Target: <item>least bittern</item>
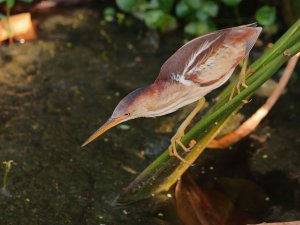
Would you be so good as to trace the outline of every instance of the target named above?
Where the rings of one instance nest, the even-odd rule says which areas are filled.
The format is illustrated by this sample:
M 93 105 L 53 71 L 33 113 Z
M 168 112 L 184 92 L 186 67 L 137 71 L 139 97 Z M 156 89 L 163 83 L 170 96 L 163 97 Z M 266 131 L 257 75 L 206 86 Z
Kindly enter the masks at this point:
M 176 147 L 176 143 L 186 151 L 190 151 L 180 141 L 184 133 L 185 128 L 201 108 L 204 102 L 204 96 L 213 90 L 219 87 L 228 80 L 239 63 L 247 56 L 254 45 L 262 29 L 253 24 L 224 29 L 193 39 L 178 50 L 164 63 L 157 78 L 154 83 L 146 87 L 140 88 L 132 92 L 120 101 L 113 113 L 106 123 L 102 126 L 84 142 L 83 147 L 114 126 L 125 121 L 141 117 L 155 117 L 165 115 L 174 112 L 180 108 L 198 100 L 199 104 L 188 117 L 186 121 L 181 125 L 177 132 L 171 140 L 171 144 L 169 148 L 169 154 L 177 157 L 184 162 L 184 160 L 177 152 Z M 245 84 L 244 80 L 239 84 Z

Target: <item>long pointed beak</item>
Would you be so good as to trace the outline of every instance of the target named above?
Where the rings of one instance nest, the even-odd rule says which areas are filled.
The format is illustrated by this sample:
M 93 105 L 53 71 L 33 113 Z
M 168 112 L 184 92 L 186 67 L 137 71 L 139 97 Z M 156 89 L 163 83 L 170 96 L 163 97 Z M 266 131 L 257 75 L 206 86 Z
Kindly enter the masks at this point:
M 105 132 L 111 128 L 124 121 L 127 117 L 128 116 L 124 115 L 117 118 L 111 118 L 96 131 L 80 146 L 83 147 L 85 146 L 94 140 Z

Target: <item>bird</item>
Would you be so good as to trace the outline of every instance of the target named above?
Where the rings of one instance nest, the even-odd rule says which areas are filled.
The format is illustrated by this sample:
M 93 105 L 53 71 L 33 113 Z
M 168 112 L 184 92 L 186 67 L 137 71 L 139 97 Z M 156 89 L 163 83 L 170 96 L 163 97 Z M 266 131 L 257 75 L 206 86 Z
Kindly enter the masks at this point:
M 83 143 L 81 147 L 85 146 L 111 128 L 123 122 L 142 117 L 157 117 L 172 113 L 185 106 L 194 102 L 199 101 L 197 106 L 178 129 L 176 134 L 172 137 L 169 149 L 169 156 L 175 156 L 185 163 L 185 161 L 178 153 L 176 149 L 176 143 L 185 151 L 191 150 L 182 144 L 180 140 L 184 134 L 185 129 L 191 120 L 200 110 L 204 104 L 206 95 L 223 84 L 230 78 L 234 71 L 241 61 L 248 57 L 250 51 L 253 47 L 263 28 L 255 23 L 240 26 L 222 29 L 196 38 L 190 41 L 177 50 L 162 66 L 156 79 L 153 83 L 145 87 L 139 88 L 130 93 L 120 101 L 114 110 L 110 118 Z M 244 75 L 239 83 L 246 87 Z

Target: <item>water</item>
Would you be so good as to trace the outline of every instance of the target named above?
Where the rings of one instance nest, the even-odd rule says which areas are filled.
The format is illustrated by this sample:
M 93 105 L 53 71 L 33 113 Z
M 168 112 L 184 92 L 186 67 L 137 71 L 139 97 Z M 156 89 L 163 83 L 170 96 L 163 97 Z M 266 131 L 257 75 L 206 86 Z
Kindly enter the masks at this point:
M 1 47 L 0 70 L 1 113 L 0 120 L 0 157 L 1 161 L 12 159 L 16 162 L 8 176 L 8 188 L 12 198 L 1 196 L 0 206 L 1 224 L 175 224 L 180 224 L 176 215 L 172 198 L 152 199 L 126 206 L 117 206 L 113 204 L 120 191 L 142 171 L 159 152 L 167 147 L 169 138 L 178 122 L 189 109 L 183 110 L 170 116 L 153 119 L 142 119 L 128 122 L 126 129 L 114 128 L 97 140 L 84 148 L 79 148 L 83 141 L 109 117 L 118 101 L 128 93 L 136 88 L 150 84 L 156 77 L 162 63 L 180 45 L 181 37 L 175 35 L 165 36 L 160 42 L 152 32 L 148 35 L 136 28 L 124 28 L 113 24 L 101 29 L 98 11 L 90 9 L 74 9 L 69 11 L 47 17 L 39 26 L 39 40 L 9 47 Z M 236 192 L 232 183 L 239 184 L 234 178 L 242 178 L 252 183 L 265 193 L 261 199 L 255 203 L 268 202 L 250 214 L 260 220 L 292 220 L 300 217 L 297 207 L 299 208 L 299 127 L 299 107 L 297 103 L 300 93 L 296 88 L 291 88 L 291 92 L 280 101 L 256 134 L 267 135 L 272 137 L 262 144 L 249 139 L 235 146 L 233 150 L 223 151 L 206 151 L 198 162 L 200 167 L 193 167 L 191 171 L 196 174 L 205 169 L 204 175 L 197 179 L 200 184 L 209 188 L 218 188 L 229 195 Z M 258 193 L 253 192 L 251 198 Z M 251 106 L 256 107 L 254 102 Z

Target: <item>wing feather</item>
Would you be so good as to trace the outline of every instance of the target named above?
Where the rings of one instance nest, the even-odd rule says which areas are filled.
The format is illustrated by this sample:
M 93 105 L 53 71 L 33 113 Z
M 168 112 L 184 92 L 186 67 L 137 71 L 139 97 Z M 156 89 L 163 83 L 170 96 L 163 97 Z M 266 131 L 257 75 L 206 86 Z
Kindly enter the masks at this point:
M 214 32 L 194 39 L 189 42 L 176 51 L 162 66 L 158 77 L 156 81 L 170 79 L 174 75 L 183 75 L 195 62 L 199 62 L 199 60 L 204 60 L 207 58 L 208 54 L 212 49 L 216 49 L 222 42 L 225 36 L 224 32 Z
M 238 65 L 238 64 L 249 52 L 253 46 L 261 30 L 260 26 L 255 28 L 256 24 L 250 24 L 242 26 L 220 30 L 194 39 L 183 46 L 176 52 L 163 64 L 156 82 L 163 80 L 169 79 L 188 85 L 194 83 L 198 84 L 201 86 L 207 86 L 212 84 L 227 76 L 226 75 Z

